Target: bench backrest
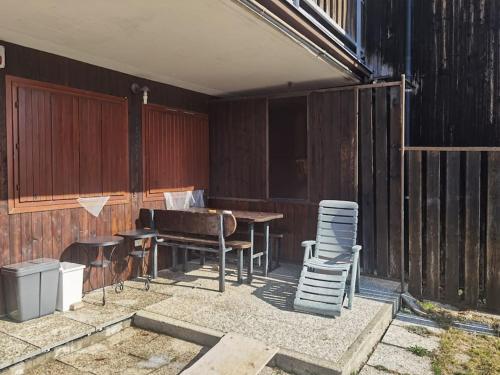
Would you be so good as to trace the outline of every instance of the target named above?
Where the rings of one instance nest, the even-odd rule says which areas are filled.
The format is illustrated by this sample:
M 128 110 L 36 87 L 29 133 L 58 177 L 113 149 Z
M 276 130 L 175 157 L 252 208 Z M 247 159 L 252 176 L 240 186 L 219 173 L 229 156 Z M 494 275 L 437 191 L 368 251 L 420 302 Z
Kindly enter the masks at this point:
M 354 202 L 329 200 L 322 200 L 319 206 L 316 245 L 316 251 L 315 256 L 323 258 L 330 258 L 335 259 L 338 255 L 350 253 L 352 248 L 356 243 L 358 214 L 358 204 Z
M 223 218 L 224 238 L 236 232 L 236 218 L 231 214 L 227 214 L 198 212 L 167 210 L 154 210 L 153 214 L 154 228 L 160 233 L 186 233 L 203 236 L 219 236 L 221 223 L 220 222 L 221 214 Z

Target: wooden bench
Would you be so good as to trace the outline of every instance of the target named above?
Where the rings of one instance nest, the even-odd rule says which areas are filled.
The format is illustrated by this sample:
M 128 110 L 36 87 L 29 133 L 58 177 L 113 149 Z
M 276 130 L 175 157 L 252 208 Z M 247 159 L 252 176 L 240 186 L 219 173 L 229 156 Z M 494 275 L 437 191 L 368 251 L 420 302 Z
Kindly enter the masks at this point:
M 270 240 L 269 253 L 269 273 L 280 266 L 280 256 L 284 234 L 280 233 L 270 232 L 269 235 Z M 265 255 L 263 251 L 258 253 L 254 253 L 253 259 L 257 258 L 259 268 L 261 265 L 261 258 Z M 253 236 L 260 238 L 264 238 L 265 234 L 259 231 L 255 231 Z M 244 231 L 238 229 L 236 233 L 241 236 L 248 236 L 248 231 Z
M 237 223 L 235 218 L 232 214 L 228 214 L 167 210 L 155 210 L 151 212 L 152 222 L 152 228 L 158 231 L 157 244 L 159 246 L 172 248 L 172 259 L 173 267 L 177 266 L 177 250 L 183 251 L 184 263 L 184 269 L 186 272 L 187 258 L 187 251 L 192 250 L 199 251 L 203 253 L 214 253 L 218 255 L 219 261 L 219 291 L 223 292 L 225 289 L 225 254 L 230 251 L 235 250 L 237 253 L 237 262 L 238 282 L 242 283 L 243 251 L 251 248 L 251 243 L 246 241 L 228 241 L 225 239 L 236 231 Z

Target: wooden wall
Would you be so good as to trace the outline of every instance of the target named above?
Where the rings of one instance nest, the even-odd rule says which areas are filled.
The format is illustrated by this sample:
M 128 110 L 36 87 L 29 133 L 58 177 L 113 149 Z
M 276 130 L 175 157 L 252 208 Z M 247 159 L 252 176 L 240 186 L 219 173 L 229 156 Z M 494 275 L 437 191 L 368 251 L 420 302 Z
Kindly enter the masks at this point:
M 210 110 L 211 199 L 209 204 L 216 207 L 231 209 L 244 209 L 279 212 L 284 214 L 284 219 L 273 223 L 271 229 L 285 234 L 283 246 L 283 259 L 300 262 L 303 257 L 303 251 L 300 246 L 301 241 L 315 238 L 317 215 L 317 205 L 321 199 L 334 199 L 357 200 L 357 154 L 356 95 L 353 89 L 341 91 L 311 93 L 308 97 L 308 150 L 309 198 L 304 200 L 269 199 L 267 175 L 268 166 L 267 135 L 267 98 L 215 101 L 211 103 Z
M 412 81 L 416 88 L 414 94 L 410 95 L 411 109 L 409 139 L 411 146 L 500 146 L 500 6 L 496 0 L 466 0 L 460 1 L 414 0 L 411 54 L 412 58 Z M 379 0 L 367 0 L 366 47 L 367 64 L 374 70 L 374 77 L 386 76 L 397 78 L 405 71 L 405 14 L 407 1 Z
M 208 96 L 171 86 L 150 81 L 43 52 L 3 42 L 6 49 L 6 68 L 0 70 L 0 254 L 0 266 L 42 256 L 83 261 L 81 251 L 70 246 L 78 237 L 93 234 L 109 234 L 135 226 L 139 208 L 146 207 L 163 206 L 163 202 L 142 204 L 141 146 L 141 98 L 131 94 L 130 87 L 133 81 L 151 88 L 150 97 L 151 103 L 203 113 L 208 113 Z M 128 97 L 129 109 L 130 188 L 131 198 L 129 203 L 104 207 L 100 216 L 96 219 L 81 208 L 67 209 L 42 212 L 7 215 L 7 174 L 5 88 L 5 74 L 7 74 L 122 97 Z M 85 288 L 97 287 L 101 281 L 94 271 L 91 278 L 86 275 Z M 115 270 L 126 276 L 129 270 L 115 264 Z M 0 315 L 3 311 L 3 302 L 0 302 Z M 160 256 L 160 265 L 164 264 L 165 259 Z M 108 274 L 106 282 L 111 282 Z M 0 284 L 0 293 L 4 292 Z
M 445 148 L 427 149 L 417 149 L 407 151 L 408 164 L 409 291 L 415 296 L 438 300 L 474 308 L 480 307 L 500 311 L 500 229 L 498 222 L 500 212 L 499 184 L 500 180 L 500 152 L 496 150 L 492 151 L 478 151 L 462 149 L 450 150 Z

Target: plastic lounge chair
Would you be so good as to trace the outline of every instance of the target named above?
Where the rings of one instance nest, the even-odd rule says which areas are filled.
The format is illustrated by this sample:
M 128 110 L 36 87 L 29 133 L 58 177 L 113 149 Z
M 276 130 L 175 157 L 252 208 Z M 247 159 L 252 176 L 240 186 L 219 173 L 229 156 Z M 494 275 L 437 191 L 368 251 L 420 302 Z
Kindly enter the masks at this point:
M 301 243 L 305 249 L 303 266 L 294 302 L 294 308 L 299 311 L 309 312 L 333 316 L 339 316 L 342 308 L 348 276 L 351 277 L 349 289 L 348 308 L 351 309 L 355 290 L 359 290 L 359 253 L 361 246 L 356 246 L 358 203 L 345 201 L 323 200 L 319 205 L 316 241 L 305 241 Z

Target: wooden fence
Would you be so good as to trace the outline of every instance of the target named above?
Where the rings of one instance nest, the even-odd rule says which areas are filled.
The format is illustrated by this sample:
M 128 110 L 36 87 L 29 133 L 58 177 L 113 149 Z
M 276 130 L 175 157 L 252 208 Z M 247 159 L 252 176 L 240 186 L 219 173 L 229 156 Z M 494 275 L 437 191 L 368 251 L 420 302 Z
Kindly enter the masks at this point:
M 500 312 L 500 149 L 488 148 L 411 148 L 406 148 L 408 185 L 407 191 L 408 271 L 408 279 L 409 291 L 416 297 L 424 297 L 470 307 L 482 307 Z

